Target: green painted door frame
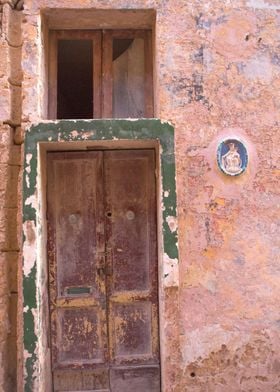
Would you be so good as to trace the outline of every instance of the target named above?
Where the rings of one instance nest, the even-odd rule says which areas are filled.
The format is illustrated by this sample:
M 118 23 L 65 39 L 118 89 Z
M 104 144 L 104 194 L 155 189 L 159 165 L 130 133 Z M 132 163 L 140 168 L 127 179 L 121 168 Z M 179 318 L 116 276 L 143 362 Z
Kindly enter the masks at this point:
M 46 259 L 42 258 L 42 253 L 46 252 L 41 239 L 45 219 L 41 201 L 44 197 L 42 187 L 40 186 L 41 178 L 40 150 L 41 146 L 55 144 L 58 151 L 59 149 L 58 143 L 62 145 L 73 143 L 79 148 L 87 143 L 102 141 L 151 141 L 157 143 L 159 150 L 160 193 L 158 202 L 161 207 L 161 216 L 159 217 L 162 249 L 159 259 L 160 268 L 159 273 L 163 289 L 178 286 L 178 248 L 176 220 L 177 219 L 174 145 L 174 129 L 169 123 L 154 119 L 143 119 L 139 120 L 66 120 L 51 122 L 44 122 L 34 125 L 26 132 L 23 181 L 23 286 L 24 362 L 24 392 L 46 391 L 44 387 L 45 379 L 40 357 L 45 354 L 43 340 L 47 340 L 47 336 L 42 319 L 42 309 L 47 293 L 43 293 L 40 286 L 42 281 L 47 280 L 45 274 L 41 270 L 41 263 L 46 263 Z M 169 224 L 172 219 L 172 225 Z

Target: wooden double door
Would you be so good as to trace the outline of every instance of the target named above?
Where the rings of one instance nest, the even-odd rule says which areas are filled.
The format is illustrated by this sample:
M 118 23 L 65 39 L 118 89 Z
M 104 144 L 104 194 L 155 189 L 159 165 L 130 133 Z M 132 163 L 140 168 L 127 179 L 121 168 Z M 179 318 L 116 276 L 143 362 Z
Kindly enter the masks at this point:
M 153 150 L 116 150 L 77 152 L 48 152 L 47 182 L 49 287 L 53 386 L 54 391 L 121 392 L 160 392 L 160 374 L 159 353 L 156 222 L 155 156 Z

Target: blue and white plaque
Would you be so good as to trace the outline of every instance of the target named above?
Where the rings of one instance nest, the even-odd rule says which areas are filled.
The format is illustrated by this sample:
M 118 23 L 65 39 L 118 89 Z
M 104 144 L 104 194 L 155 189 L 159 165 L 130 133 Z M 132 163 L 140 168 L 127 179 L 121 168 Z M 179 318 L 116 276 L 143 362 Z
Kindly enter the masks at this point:
M 218 147 L 217 154 L 217 159 L 218 165 L 222 172 L 230 176 L 237 176 L 244 172 L 248 164 L 248 157 L 247 150 L 243 142 L 238 139 L 233 138 L 229 138 L 222 141 Z

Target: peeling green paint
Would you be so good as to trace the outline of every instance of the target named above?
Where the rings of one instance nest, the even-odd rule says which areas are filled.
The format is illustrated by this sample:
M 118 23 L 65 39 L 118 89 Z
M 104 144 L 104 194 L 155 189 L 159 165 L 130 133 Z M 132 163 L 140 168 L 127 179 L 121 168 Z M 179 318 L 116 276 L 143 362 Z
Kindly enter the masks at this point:
M 30 273 L 27 277 L 25 276 L 24 275 L 23 282 L 23 287 L 24 303 L 24 307 L 28 305 L 29 309 L 38 307 L 37 306 L 36 299 L 36 277 L 37 273 L 36 269 L 36 265 L 34 265 Z
M 33 222 L 38 234 L 40 227 L 36 226 L 37 210 L 25 201 L 30 197 L 37 194 L 38 156 L 38 144 L 42 142 L 66 142 L 85 141 L 116 140 L 157 140 L 160 145 L 162 192 L 163 246 L 163 251 L 171 260 L 178 260 L 177 235 L 177 229 L 170 230 L 167 220 L 168 216 L 176 218 L 176 190 L 174 144 L 174 128 L 169 123 L 154 119 L 142 119 L 138 120 L 65 120 L 49 122 L 44 122 L 34 125 L 27 131 L 25 139 L 25 163 L 23 179 L 23 223 L 29 221 Z M 40 298 L 37 298 L 37 261 L 28 274 L 23 277 L 24 313 L 24 346 L 26 354 L 25 363 L 25 392 L 35 391 L 34 387 L 37 375 L 38 363 L 37 353 L 38 345 L 38 338 L 36 334 L 36 324 L 35 316 Z
M 33 383 L 35 366 L 37 360 L 36 347 L 37 341 L 37 337 L 35 333 L 34 324 L 34 316 L 31 309 L 37 309 L 36 296 L 36 265 L 35 265 L 28 276 L 23 278 L 23 286 L 24 308 L 23 318 L 24 328 L 24 348 L 29 355 L 25 363 L 25 392 L 32 391 L 32 387 Z

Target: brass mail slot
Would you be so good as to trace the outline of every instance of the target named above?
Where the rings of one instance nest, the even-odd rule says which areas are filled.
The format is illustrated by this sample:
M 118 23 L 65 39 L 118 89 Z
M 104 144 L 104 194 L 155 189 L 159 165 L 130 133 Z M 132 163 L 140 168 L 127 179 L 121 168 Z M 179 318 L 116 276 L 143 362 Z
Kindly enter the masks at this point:
M 79 286 L 73 286 L 75 287 L 70 287 L 66 288 L 66 294 L 69 295 L 78 295 L 87 294 L 91 294 L 92 290 L 93 289 L 89 286 L 83 286 L 85 287 Z

